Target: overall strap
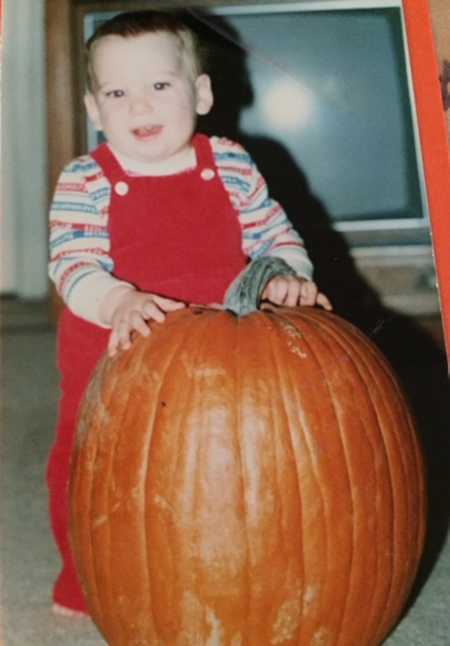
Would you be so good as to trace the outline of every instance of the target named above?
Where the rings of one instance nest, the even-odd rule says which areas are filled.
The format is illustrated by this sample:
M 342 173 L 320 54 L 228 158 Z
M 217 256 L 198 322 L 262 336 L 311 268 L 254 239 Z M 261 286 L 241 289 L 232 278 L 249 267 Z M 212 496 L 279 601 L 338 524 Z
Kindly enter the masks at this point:
M 208 136 L 197 132 L 193 139 L 193 145 L 196 153 L 197 161 L 197 170 L 201 173 L 205 169 L 211 168 L 211 169 L 215 170 L 215 162 L 209 138 Z
M 94 150 L 90 154 L 102 169 L 108 180 L 113 184 L 122 179 L 126 174 L 111 151 L 107 143 L 103 143 Z

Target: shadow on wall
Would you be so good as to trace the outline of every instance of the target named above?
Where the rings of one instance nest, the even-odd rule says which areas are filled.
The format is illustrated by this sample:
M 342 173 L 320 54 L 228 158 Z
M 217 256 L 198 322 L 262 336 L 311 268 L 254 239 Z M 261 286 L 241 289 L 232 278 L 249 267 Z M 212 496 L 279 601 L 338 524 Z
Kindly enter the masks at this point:
M 225 136 L 238 141 L 249 151 L 268 184 L 271 195 L 281 203 L 298 232 L 302 236 L 315 267 L 315 279 L 323 292 L 327 294 L 333 303 L 336 313 L 356 325 L 376 344 L 388 359 L 399 377 L 414 411 L 428 469 L 429 509 L 428 537 L 423 560 L 412 599 L 416 596 L 430 574 L 447 534 L 450 514 L 449 496 L 450 450 L 447 422 L 450 417 L 450 393 L 445 352 L 432 336 L 410 316 L 402 315 L 383 306 L 377 293 L 367 283 L 356 268 L 345 238 L 333 228 L 331 219 L 319 198 L 311 193 L 305 173 L 296 164 L 284 146 L 271 138 L 250 136 L 240 130 L 239 117 L 242 109 L 253 103 L 253 93 L 246 63 L 246 54 L 240 43 L 239 36 L 224 18 L 196 13 L 192 24 L 211 53 L 207 71 L 212 75 L 215 103 L 212 113 L 200 121 L 200 128 L 204 133 Z

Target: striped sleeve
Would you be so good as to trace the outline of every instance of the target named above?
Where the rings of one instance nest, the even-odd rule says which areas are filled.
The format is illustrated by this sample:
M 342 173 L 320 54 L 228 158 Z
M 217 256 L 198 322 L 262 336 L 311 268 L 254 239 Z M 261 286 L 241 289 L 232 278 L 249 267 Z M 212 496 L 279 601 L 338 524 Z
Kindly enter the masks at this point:
M 313 268 L 302 239 L 294 229 L 281 205 L 269 196 L 267 185 L 252 159 L 242 146 L 225 138 L 211 137 L 211 144 L 219 175 L 234 207 L 238 211 L 243 237 L 243 252 L 252 259 L 264 256 L 275 256 L 284 259 L 302 278 L 311 279 Z
M 109 254 L 110 244 L 108 229 L 108 212 L 110 197 L 110 185 L 100 168 L 92 157 L 86 155 L 71 162 L 62 172 L 57 183 L 50 211 L 49 228 L 49 275 L 62 299 L 75 314 L 87 320 L 102 326 L 99 315 L 100 304 L 108 292 L 116 286 L 126 284 L 111 275 L 114 268 L 112 259 Z

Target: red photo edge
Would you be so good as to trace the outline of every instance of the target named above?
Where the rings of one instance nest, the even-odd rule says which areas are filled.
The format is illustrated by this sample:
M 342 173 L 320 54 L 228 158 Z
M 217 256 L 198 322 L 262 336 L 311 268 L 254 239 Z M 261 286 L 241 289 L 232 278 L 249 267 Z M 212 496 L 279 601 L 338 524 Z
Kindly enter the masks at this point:
M 405 22 L 418 120 L 419 133 L 424 169 L 427 195 L 429 207 L 431 232 L 441 309 L 442 320 L 447 356 L 447 362 L 450 367 L 450 201 L 450 155 L 447 136 L 447 129 L 439 81 L 439 66 L 433 34 L 431 16 L 428 0 L 403 0 Z

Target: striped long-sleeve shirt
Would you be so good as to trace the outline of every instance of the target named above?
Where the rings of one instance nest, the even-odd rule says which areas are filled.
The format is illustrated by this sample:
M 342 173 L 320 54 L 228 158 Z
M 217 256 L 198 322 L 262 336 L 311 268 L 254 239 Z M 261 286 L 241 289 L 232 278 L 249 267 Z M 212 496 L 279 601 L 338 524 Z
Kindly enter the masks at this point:
M 108 217 L 111 192 L 111 185 L 96 161 L 89 154 L 77 158 L 65 167 L 58 180 L 50 213 L 50 253 L 49 274 L 63 300 L 74 313 L 101 326 L 98 313 L 101 303 L 111 289 L 124 283 L 114 277 L 114 262 L 110 255 L 110 241 L 108 227 Z M 238 144 L 223 138 L 211 137 L 210 142 L 219 176 L 237 213 L 242 233 L 242 248 L 245 255 L 251 259 L 267 255 L 283 258 L 301 276 L 310 280 L 312 273 L 312 266 L 301 239 L 292 226 L 281 206 L 269 196 L 266 183 L 249 154 Z

